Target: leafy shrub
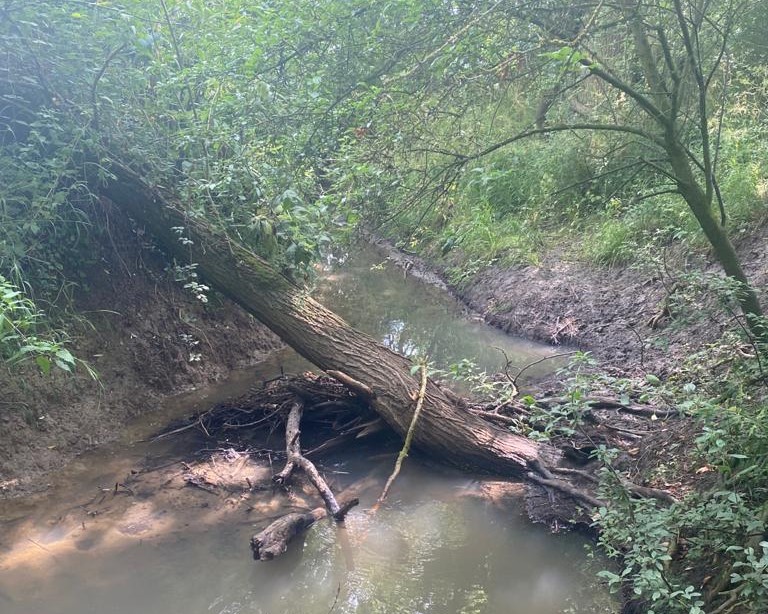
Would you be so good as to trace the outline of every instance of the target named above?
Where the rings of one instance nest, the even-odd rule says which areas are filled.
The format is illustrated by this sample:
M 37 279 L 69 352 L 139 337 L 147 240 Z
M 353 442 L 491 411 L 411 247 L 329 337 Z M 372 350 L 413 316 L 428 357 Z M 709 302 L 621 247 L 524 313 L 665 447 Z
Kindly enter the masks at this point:
M 0 357 L 6 365 L 15 366 L 32 359 L 43 373 L 49 373 L 53 365 L 65 371 L 72 371 L 75 366 L 76 359 L 65 346 L 65 342 L 60 333 L 49 331 L 43 335 L 40 330 L 43 314 L 35 308 L 34 303 L 28 298 L 12 283 L 0 275 Z
M 594 235 L 584 242 L 584 255 L 591 261 L 597 264 L 612 266 L 630 261 L 637 247 L 632 227 L 623 220 L 619 219 L 608 219 L 600 225 Z

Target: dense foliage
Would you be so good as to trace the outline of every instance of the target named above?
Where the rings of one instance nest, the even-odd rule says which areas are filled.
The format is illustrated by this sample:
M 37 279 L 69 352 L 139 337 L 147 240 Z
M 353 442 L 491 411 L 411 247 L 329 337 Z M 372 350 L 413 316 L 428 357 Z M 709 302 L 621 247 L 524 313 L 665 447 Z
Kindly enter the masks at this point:
M 99 167 L 82 168 L 84 151 L 127 160 L 158 183 L 175 189 L 192 215 L 204 215 L 301 277 L 332 230 L 358 219 L 415 247 L 448 257 L 457 277 L 492 261 L 532 260 L 563 231 L 583 233 L 586 257 L 607 265 L 626 261 L 647 245 L 682 238 L 701 243 L 701 232 L 680 194 L 680 177 L 664 144 L 666 120 L 715 217 L 721 204 L 733 229 L 759 218 L 765 203 L 765 76 L 759 40 L 762 8 L 732 1 L 570 6 L 559 2 L 509 3 L 418 2 L 348 3 L 217 1 L 7 2 L 0 24 L 0 40 L 7 66 L 2 76 L 4 188 L 0 262 L 8 277 L 42 296 L 65 283 L 60 271 L 71 254 L 78 263 L 93 220 L 86 212 Z M 652 90 L 654 77 L 668 91 L 665 98 Z
M 33 359 L 42 371 L 75 366 L 63 333 L 51 330 L 50 319 L 68 308 L 85 281 L 94 246 L 107 230 L 99 212 L 99 187 L 113 158 L 128 164 L 160 188 L 175 193 L 190 218 L 203 217 L 275 263 L 297 280 L 305 280 L 324 245 L 360 224 L 447 264 L 456 283 L 494 262 L 536 261 L 547 248 L 565 243 L 578 256 L 602 265 L 626 264 L 675 241 L 695 250 L 708 243 L 736 284 L 718 289 L 742 307 L 749 338 L 760 341 L 760 308 L 727 237 L 764 221 L 768 195 L 768 76 L 764 43 L 768 13 L 763 3 L 732 0 L 671 0 L 569 3 L 559 0 L 525 2 L 394 0 L 388 2 L 289 0 L 6 0 L 0 12 L 0 355 L 8 364 Z M 768 544 L 758 538 L 766 524 L 765 409 L 754 386 L 765 382 L 758 344 L 751 360 L 735 361 L 721 383 L 702 373 L 665 384 L 662 392 L 700 419 L 699 463 L 719 475 L 713 490 L 668 509 L 630 500 L 607 474 L 604 493 L 615 505 L 600 512 L 606 551 L 624 556 L 621 572 L 604 574 L 611 584 L 629 585 L 661 611 L 700 612 L 703 598 L 685 574 L 669 568 L 669 544 L 684 541 L 695 566 L 714 552 L 727 605 L 766 608 Z M 191 269 L 177 269 L 179 279 L 202 298 L 206 290 Z M 717 352 L 735 352 L 735 345 L 723 345 Z

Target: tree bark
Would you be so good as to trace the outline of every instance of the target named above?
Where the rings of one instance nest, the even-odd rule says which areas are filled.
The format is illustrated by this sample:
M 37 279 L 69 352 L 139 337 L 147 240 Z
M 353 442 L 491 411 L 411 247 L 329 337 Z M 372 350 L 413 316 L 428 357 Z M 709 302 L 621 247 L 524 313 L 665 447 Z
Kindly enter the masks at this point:
M 704 191 L 696 181 L 685 151 L 677 141 L 673 133 L 666 136 L 668 154 L 680 192 L 700 226 L 713 249 L 714 254 L 726 274 L 740 284 L 736 294 L 739 304 L 747 319 L 747 324 L 756 338 L 766 342 L 766 334 L 758 320 L 764 315 L 757 294 L 742 268 L 741 262 L 724 228 L 713 215 L 711 206 Z
M 412 362 L 349 326 L 346 322 L 311 298 L 307 291 L 293 283 L 267 262 L 214 229 L 203 220 L 187 216 L 173 204 L 172 199 L 146 183 L 137 173 L 118 163 L 104 164 L 112 176 L 96 189 L 154 236 L 162 248 L 182 262 L 197 264 L 197 270 L 209 284 L 250 312 L 305 358 L 349 386 L 351 381 L 361 385 L 354 392 L 366 396 L 375 411 L 401 436 L 405 436 L 416 404 L 419 382 L 410 372 Z M 491 424 L 461 408 L 434 382 L 429 381 L 425 392 L 422 413 L 414 435 L 414 448 L 450 464 L 472 470 L 522 477 L 541 468 L 558 466 L 562 458 L 560 451 L 546 444 L 540 444 Z M 175 228 L 183 227 L 183 243 Z

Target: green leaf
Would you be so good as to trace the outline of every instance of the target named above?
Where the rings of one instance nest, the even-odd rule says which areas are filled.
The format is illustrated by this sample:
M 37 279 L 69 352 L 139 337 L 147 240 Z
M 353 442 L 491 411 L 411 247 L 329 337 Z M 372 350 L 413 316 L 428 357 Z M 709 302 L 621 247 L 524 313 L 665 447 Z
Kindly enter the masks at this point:
M 74 357 L 66 348 L 62 348 L 55 352 L 55 356 L 59 359 L 71 365 L 74 365 L 75 361 Z
M 70 372 L 71 372 L 71 365 L 59 359 L 55 358 L 54 357 L 54 362 L 56 366 L 65 371 Z
M 662 382 L 661 381 L 658 377 L 652 374 L 648 374 L 644 377 L 646 381 L 653 386 L 660 386 Z
M 43 374 L 47 375 L 51 369 L 51 362 L 49 358 L 43 355 L 39 355 L 34 359 L 37 365 Z

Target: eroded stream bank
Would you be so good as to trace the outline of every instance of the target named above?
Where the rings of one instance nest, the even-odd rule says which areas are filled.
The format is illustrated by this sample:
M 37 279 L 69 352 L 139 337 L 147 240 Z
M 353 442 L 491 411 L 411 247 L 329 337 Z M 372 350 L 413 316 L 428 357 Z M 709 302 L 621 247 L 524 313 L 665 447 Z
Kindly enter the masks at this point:
M 451 292 L 482 320 L 510 335 L 518 335 L 553 346 L 563 345 L 591 352 L 604 369 L 626 376 L 653 374 L 661 376 L 677 371 L 691 355 L 738 327 L 732 314 L 723 309 L 718 281 L 723 273 L 710 254 L 685 245 L 673 245 L 653 257 L 622 266 L 597 265 L 586 261 L 571 243 L 555 245 L 540 254 L 536 263 L 506 265 L 491 264 L 452 283 L 448 282 L 451 266 L 461 271 L 466 265 L 459 255 L 438 256 L 429 261 L 411 253 L 398 250 L 391 241 L 365 234 L 366 240 L 374 242 L 403 269 Z M 758 290 L 768 287 L 768 255 L 765 230 L 756 229 L 755 233 L 738 237 L 735 246 L 743 260 L 745 269 Z
M 290 509 L 312 507 L 315 495 L 300 481 L 291 491 L 273 490 L 269 479 L 280 463 L 280 433 L 260 441 L 211 441 L 202 430 L 191 429 L 153 443 L 135 443 L 165 420 L 238 394 L 246 386 L 303 366 L 284 353 L 234 382 L 188 395 L 134 426 L 120 445 L 88 454 L 56 479 L 57 487 L 43 498 L 4 503 L 5 528 L 0 546 L 0 600 L 9 614 L 91 612 L 265 612 L 466 612 L 554 614 L 558 612 L 611 612 L 611 606 L 593 580 L 578 537 L 555 537 L 525 522 L 515 487 L 408 464 L 387 506 L 372 519 L 367 514 L 392 463 L 395 447 L 354 445 L 315 460 L 337 489 L 356 482 L 373 483 L 361 492 L 362 505 L 349 515 L 344 536 L 331 524 L 320 523 L 284 557 L 269 564 L 256 564 L 249 559 L 248 539 L 254 530 Z M 523 364 L 553 350 L 525 343 L 519 355 L 505 335 L 462 319 L 459 306 L 427 291 L 377 257 L 357 266 L 357 273 L 340 272 L 323 294 L 354 323 L 409 354 L 420 350 L 441 363 L 472 354 L 472 349 L 450 347 L 463 338 L 479 347 L 499 345 Z M 370 275 L 378 287 L 363 286 L 358 280 Z M 501 353 L 493 349 L 486 360 L 504 361 Z M 419 325 L 417 313 L 427 305 L 429 310 Z M 442 341 L 427 334 L 437 330 Z

